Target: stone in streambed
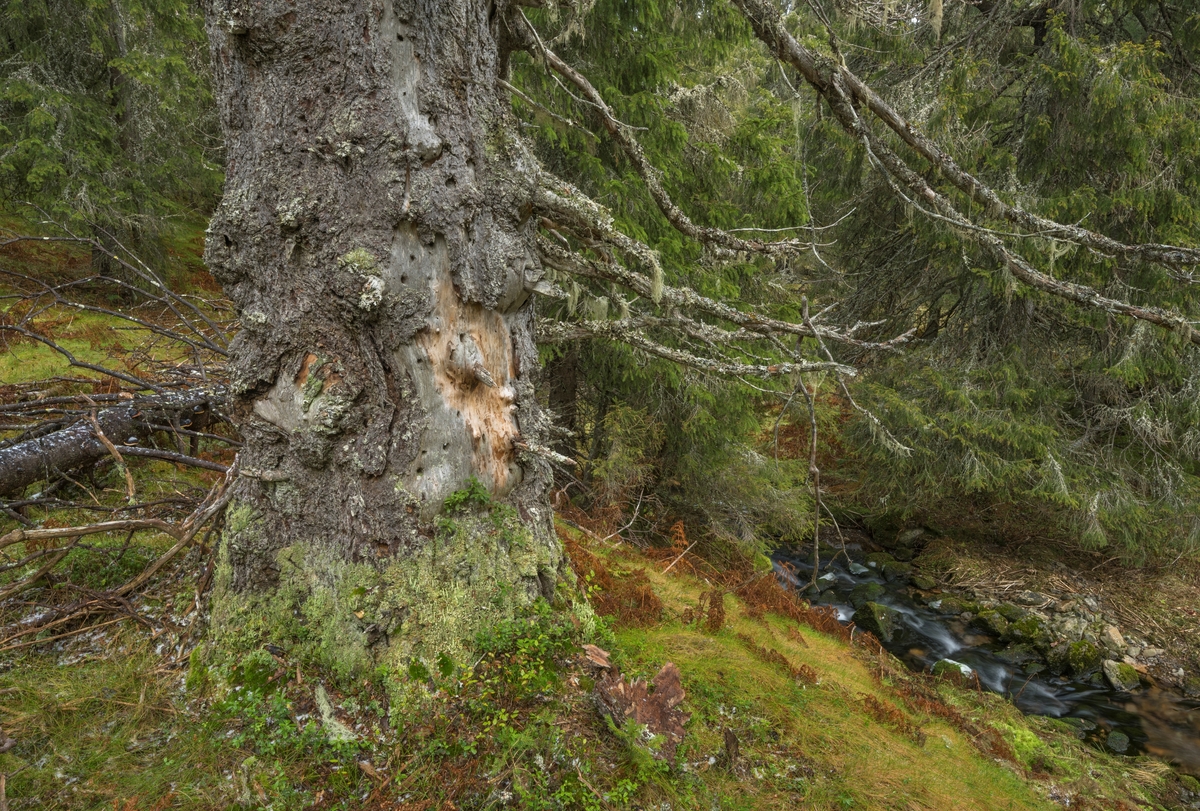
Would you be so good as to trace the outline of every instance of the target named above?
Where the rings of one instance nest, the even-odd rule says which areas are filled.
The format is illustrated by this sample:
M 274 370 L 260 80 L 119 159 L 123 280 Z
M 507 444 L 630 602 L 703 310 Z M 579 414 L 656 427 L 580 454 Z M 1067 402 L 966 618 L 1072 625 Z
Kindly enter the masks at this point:
M 998 652 L 996 656 L 1003 661 L 1016 665 L 1021 665 L 1039 659 L 1038 653 L 1030 646 L 1026 644 L 1014 644 Z
M 851 574 L 855 576 L 861 576 L 870 573 L 871 569 L 857 562 L 851 562 L 848 567 Z
M 881 564 L 880 569 L 886 580 L 891 582 L 907 580 L 911 574 L 913 568 L 911 564 L 894 561 Z
M 1137 688 L 1140 684 L 1140 678 L 1135 668 L 1127 664 L 1109 659 L 1103 662 L 1102 669 L 1105 677 L 1111 686 L 1115 689 L 1128 692 Z
M 1119 754 L 1124 754 L 1128 749 L 1130 745 L 1130 740 L 1128 736 L 1118 731 L 1114 730 L 1107 735 L 1106 746 L 1111 750 Z
M 853 619 L 857 627 L 873 634 L 882 642 L 892 642 L 897 624 L 897 614 L 893 609 L 875 602 L 866 602 L 855 614 Z
M 956 675 L 965 678 L 969 678 L 973 672 L 972 668 L 965 664 L 949 659 L 941 659 L 932 666 L 932 674 L 936 676 L 950 675 L 954 676 Z
M 991 609 L 985 609 L 976 616 L 974 623 L 995 637 L 1003 637 L 1007 635 L 1009 623 L 998 611 Z
M 865 559 L 867 566 L 878 571 L 882 569 L 883 564 L 895 562 L 895 558 L 890 554 L 886 552 L 877 552 L 867 555 Z
M 940 610 L 948 614 L 961 615 L 962 613 L 972 611 L 977 607 L 975 603 L 956 596 L 944 596 L 941 601 Z
M 885 593 L 885 589 L 881 584 L 875 583 L 864 583 L 857 586 L 850 592 L 849 601 L 856 609 L 862 609 L 867 603 L 877 601 L 879 597 Z

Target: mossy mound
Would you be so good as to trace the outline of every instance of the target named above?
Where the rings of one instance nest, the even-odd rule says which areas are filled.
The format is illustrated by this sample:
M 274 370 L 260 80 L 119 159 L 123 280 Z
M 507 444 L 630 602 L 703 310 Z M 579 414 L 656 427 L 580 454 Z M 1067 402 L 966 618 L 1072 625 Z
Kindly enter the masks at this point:
M 226 669 L 270 643 L 295 660 L 327 668 L 342 679 L 359 679 L 372 673 L 405 673 L 413 660 L 435 661 L 445 656 L 456 662 L 468 661 L 478 634 L 534 602 L 557 582 L 560 553 L 555 539 L 539 540 L 510 506 L 480 498 L 455 500 L 437 523 L 437 531 L 425 545 L 387 562 L 349 562 L 326 544 L 287 547 L 277 552 L 278 580 L 274 588 L 265 592 L 236 592 L 231 586 L 232 575 L 228 549 L 223 547 L 216 572 L 211 629 L 203 660 Z M 240 533 L 260 531 L 253 516 L 233 510 L 228 523 Z

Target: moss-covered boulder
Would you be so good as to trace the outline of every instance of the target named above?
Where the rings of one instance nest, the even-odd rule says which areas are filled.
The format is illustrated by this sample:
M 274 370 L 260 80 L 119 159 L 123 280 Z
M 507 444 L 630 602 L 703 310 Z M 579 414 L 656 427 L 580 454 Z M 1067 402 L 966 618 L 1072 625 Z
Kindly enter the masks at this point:
M 959 615 L 965 612 L 969 612 L 973 613 L 978 610 L 978 605 L 974 602 L 958 596 L 944 596 L 941 601 L 940 610 L 948 614 Z
M 887 563 L 895 562 L 895 558 L 890 554 L 886 552 L 876 552 L 868 555 L 864 559 L 867 566 L 873 570 L 880 571 L 883 565 Z
M 1109 659 L 1102 663 L 1103 674 L 1108 682 L 1114 689 L 1124 691 L 1132 691 L 1140 685 L 1140 677 L 1136 670 L 1128 664 Z
M 973 624 L 990 634 L 999 638 L 1003 638 L 1007 636 L 1009 627 L 1008 621 L 997 611 L 993 609 L 985 609 L 978 614 L 974 619 Z
M 1065 643 L 1061 643 L 1048 649 L 1045 654 L 1047 666 L 1050 672 L 1056 675 L 1061 675 L 1068 671 L 1070 667 L 1069 658 L 1069 651 L 1070 645 Z
M 1008 633 L 1008 639 L 1044 648 L 1048 642 L 1048 635 L 1042 623 L 1036 616 L 1029 615 L 1018 620 L 1009 622 Z
M 876 583 L 864 583 L 855 587 L 851 592 L 849 596 L 849 601 L 856 609 L 860 609 L 868 603 L 877 601 L 879 597 L 883 595 L 885 591 L 884 587 L 880 584 Z
M 857 610 L 854 616 L 854 621 L 858 628 L 871 633 L 884 642 L 892 642 L 899 622 L 896 612 L 889 607 L 875 602 L 867 602 Z
M 1069 645 L 1067 653 L 1067 658 L 1071 671 L 1079 677 L 1093 672 L 1100 666 L 1103 656 L 1099 648 L 1089 640 L 1081 640 Z
M 880 569 L 886 579 L 890 582 L 897 582 L 907 580 L 912 572 L 913 565 L 894 560 L 881 564 Z
M 937 585 L 937 580 L 929 575 L 915 571 L 911 576 L 911 583 L 917 588 L 926 591 L 934 589 Z
M 1028 610 L 1016 605 L 1008 604 L 999 604 L 995 609 L 998 613 L 1011 623 L 1014 623 L 1031 616 Z
M 938 676 L 944 676 L 968 678 L 972 675 L 973 669 L 968 665 L 949 659 L 941 659 L 934 664 L 932 668 L 933 675 Z

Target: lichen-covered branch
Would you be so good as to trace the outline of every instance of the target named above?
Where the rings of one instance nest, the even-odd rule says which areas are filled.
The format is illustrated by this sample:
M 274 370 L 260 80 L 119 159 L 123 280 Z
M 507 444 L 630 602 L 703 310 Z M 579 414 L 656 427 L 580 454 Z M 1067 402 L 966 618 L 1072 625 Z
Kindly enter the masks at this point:
M 819 333 L 823 338 L 864 349 L 895 349 L 907 341 L 915 332 L 910 331 L 884 342 L 871 342 L 853 338 L 852 330 L 844 331 L 826 327 L 808 326 L 741 311 L 731 306 L 704 296 L 689 288 L 678 288 L 663 284 L 658 300 L 664 305 L 683 308 L 721 319 L 737 325 L 747 332 L 763 336 L 782 334 L 812 337 Z M 615 263 L 589 259 L 566 249 L 543 237 L 539 237 L 536 244 L 542 261 L 554 269 L 580 277 L 615 283 L 640 295 L 651 299 L 654 289 L 653 281 L 638 272 Z
M 856 104 L 864 105 L 962 190 L 1017 224 L 1077 242 L 1099 251 L 1133 256 L 1171 266 L 1200 262 L 1200 250 L 1160 245 L 1127 245 L 1078 227 L 1063 225 L 1008 206 L 990 189 L 960 168 L 935 144 L 908 123 L 842 65 L 820 57 L 796 41 L 784 27 L 778 11 L 762 0 L 733 0 L 751 23 L 757 35 L 777 57 L 791 65 L 825 98 L 844 129 L 861 141 L 886 175 L 898 179 L 920 199 L 927 201 L 961 234 L 987 250 L 1022 283 L 1065 300 L 1141 320 L 1184 335 L 1192 343 L 1200 345 L 1200 334 L 1184 316 L 1163 308 L 1138 305 L 1104 296 L 1089 286 L 1055 279 L 1034 267 L 993 232 L 975 225 L 871 130 L 857 113 Z
M 538 343 L 557 343 L 592 338 L 602 338 L 618 342 L 677 364 L 717 375 L 769 378 L 809 372 L 830 371 L 850 376 L 857 374 L 853 368 L 842 364 L 826 362 L 784 362 L 773 364 L 752 364 L 701 357 L 685 351 L 665 346 L 648 338 L 641 330 L 645 325 L 633 320 L 606 320 L 604 321 L 556 322 L 539 324 L 538 331 Z
M 663 215 L 678 231 L 710 248 L 722 249 L 726 251 L 755 253 L 776 257 L 804 253 L 812 249 L 811 243 L 797 239 L 784 239 L 772 241 L 742 238 L 722 229 L 696 224 L 673 202 L 663 185 L 660 171 L 648 160 L 642 148 L 629 127 L 618 120 L 601 94 L 583 75 L 546 46 L 529 21 L 522 13 L 524 28 L 515 32 L 526 49 L 538 56 L 553 70 L 579 89 L 588 103 L 595 109 L 608 133 L 631 161 Z

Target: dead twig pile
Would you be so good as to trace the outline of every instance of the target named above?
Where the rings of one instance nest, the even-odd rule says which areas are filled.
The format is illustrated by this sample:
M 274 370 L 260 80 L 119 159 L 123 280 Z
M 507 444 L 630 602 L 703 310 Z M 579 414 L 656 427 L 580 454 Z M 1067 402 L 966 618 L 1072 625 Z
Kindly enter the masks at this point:
M 47 234 L 0 233 L 0 344 L 10 368 L 0 389 L 0 653 L 56 642 L 111 624 L 132 620 L 159 635 L 171 631 L 188 640 L 193 631 L 171 620 L 169 610 L 152 617 L 147 602 L 179 602 L 171 595 L 149 600 L 149 590 L 170 585 L 189 572 L 197 573 L 196 593 L 184 616 L 198 609 L 213 572 L 208 538 L 219 526 L 238 470 L 235 455 L 240 443 L 224 413 L 227 347 L 236 325 L 229 302 L 173 284 L 114 239 L 83 238 L 60 224 L 46 222 Z M 111 275 L 80 273 L 87 257 L 105 255 Z

